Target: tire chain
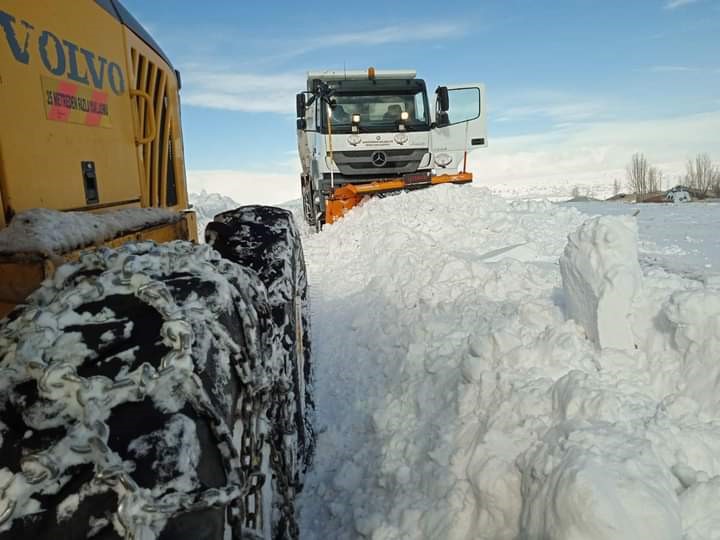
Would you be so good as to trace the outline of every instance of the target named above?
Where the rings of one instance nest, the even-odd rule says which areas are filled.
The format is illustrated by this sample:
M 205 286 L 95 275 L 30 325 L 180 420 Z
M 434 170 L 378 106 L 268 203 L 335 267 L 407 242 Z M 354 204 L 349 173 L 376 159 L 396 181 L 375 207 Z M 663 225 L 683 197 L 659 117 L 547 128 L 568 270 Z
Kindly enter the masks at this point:
M 122 287 L 156 310 L 163 317 L 165 335 L 173 344 L 173 349 L 161 360 L 159 370 L 146 362 L 120 379 L 114 380 L 104 376 L 80 377 L 74 366 L 68 363 L 46 365 L 41 360 L 28 363 L 29 372 L 37 377 L 40 396 L 75 396 L 82 409 L 73 415 L 83 420 L 72 428 L 88 442 L 81 445 L 70 445 L 66 448 L 94 464 L 96 471 L 93 481 L 111 487 L 118 495 L 118 506 L 115 516 L 125 532 L 125 540 L 153 540 L 158 536 L 152 524 L 183 513 L 224 506 L 228 506 L 228 519 L 235 538 L 263 538 L 257 530 L 262 488 L 267 479 L 260 469 L 265 438 L 270 446 L 270 461 L 275 464 L 276 483 L 282 495 L 281 514 L 291 538 L 298 538 L 299 534 L 289 493 L 290 487 L 281 437 L 258 433 L 258 420 L 273 408 L 284 416 L 280 425 L 274 428 L 283 434 L 294 431 L 288 405 L 291 396 L 286 379 L 269 384 L 258 378 L 250 365 L 253 359 L 236 354 L 234 366 L 243 390 L 239 414 L 242 430 L 240 449 L 236 449 L 231 430 L 212 402 L 199 377 L 194 371 L 190 355 L 193 338 L 191 325 L 179 316 L 179 309 L 165 283 L 151 280 L 135 270 L 136 254 L 126 258 L 121 275 L 113 284 Z M 122 460 L 106 444 L 109 429 L 105 422 L 92 419 L 98 406 L 107 408 L 130 401 L 141 401 L 160 386 L 181 389 L 195 409 L 210 419 L 211 430 L 216 438 L 228 482 L 225 487 L 208 489 L 196 494 L 174 492 L 156 499 L 148 489 L 141 489 L 122 465 Z M 46 450 L 25 455 L 21 462 L 22 475 L 30 488 L 27 498 L 55 479 L 59 473 L 56 459 Z M 93 286 L 60 293 L 60 307 L 51 307 L 56 318 L 72 311 L 74 306 L 104 298 L 105 291 L 99 282 Z M 14 517 L 17 501 L 8 498 L 8 489 L 13 482 L 14 476 L 0 490 L 0 527 Z M 96 269 L 108 266 L 107 260 L 117 257 L 117 253 L 103 249 L 81 256 L 80 265 Z M 0 380 L 18 380 L 18 371 L 10 367 L 0 368 Z M 234 264 L 221 259 L 218 268 L 206 263 L 213 272 L 225 273 Z M 36 321 L 42 314 L 42 309 L 31 309 L 22 316 L 28 321 Z M 189 248 L 180 248 L 187 255 Z

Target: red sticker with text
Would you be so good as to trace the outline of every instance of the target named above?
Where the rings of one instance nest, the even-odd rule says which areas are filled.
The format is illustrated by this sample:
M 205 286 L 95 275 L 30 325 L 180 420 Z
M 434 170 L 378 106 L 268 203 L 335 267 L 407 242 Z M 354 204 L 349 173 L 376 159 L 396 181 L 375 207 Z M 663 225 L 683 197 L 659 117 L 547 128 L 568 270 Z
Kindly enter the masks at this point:
M 50 120 L 87 125 L 93 127 L 111 127 L 110 114 L 108 100 L 108 94 L 71 81 L 42 77 L 42 84 L 45 101 L 46 116 Z

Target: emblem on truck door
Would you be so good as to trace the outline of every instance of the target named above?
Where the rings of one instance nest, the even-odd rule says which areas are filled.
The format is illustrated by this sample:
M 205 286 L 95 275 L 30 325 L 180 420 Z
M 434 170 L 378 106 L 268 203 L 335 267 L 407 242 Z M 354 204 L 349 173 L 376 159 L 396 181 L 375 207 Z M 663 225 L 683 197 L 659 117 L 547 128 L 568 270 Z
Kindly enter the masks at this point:
M 381 152 L 377 151 L 379 152 L 374 152 L 371 157 L 371 160 L 374 166 L 378 167 L 382 167 L 386 164 L 387 160 L 387 155 L 383 152 Z

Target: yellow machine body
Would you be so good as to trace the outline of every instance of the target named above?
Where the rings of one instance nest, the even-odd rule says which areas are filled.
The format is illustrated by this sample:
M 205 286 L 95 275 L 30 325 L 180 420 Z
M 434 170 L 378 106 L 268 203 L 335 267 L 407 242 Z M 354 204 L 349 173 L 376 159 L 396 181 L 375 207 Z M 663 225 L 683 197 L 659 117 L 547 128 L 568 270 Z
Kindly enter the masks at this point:
M 179 77 L 157 46 L 131 16 L 115 0 L 0 0 L 0 229 L 5 228 L 16 214 L 34 207 L 57 210 L 103 212 L 135 207 L 176 209 L 182 216 L 181 224 L 175 222 L 146 231 L 126 231 L 113 241 L 149 238 L 168 240 L 177 238 L 197 240 L 197 231 L 194 214 L 186 212 L 188 203 L 180 119 Z M 8 306 L 23 300 L 18 296 L 35 288 L 27 282 L 30 276 L 47 277 L 50 265 L 40 259 L 34 272 L 17 263 L 17 258 L 5 254 L 0 261 L 0 304 Z M 25 284 L 13 293 L 6 285 L 20 281 Z

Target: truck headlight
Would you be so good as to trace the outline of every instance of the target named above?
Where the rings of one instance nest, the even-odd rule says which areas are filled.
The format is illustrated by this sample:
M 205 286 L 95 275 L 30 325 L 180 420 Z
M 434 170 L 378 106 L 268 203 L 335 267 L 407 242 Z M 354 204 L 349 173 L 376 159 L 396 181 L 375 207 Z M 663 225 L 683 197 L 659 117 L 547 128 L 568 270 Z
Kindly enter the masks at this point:
M 435 156 L 434 160 L 437 165 L 444 168 L 449 166 L 452 163 L 453 159 L 451 155 L 444 153 L 440 153 Z

